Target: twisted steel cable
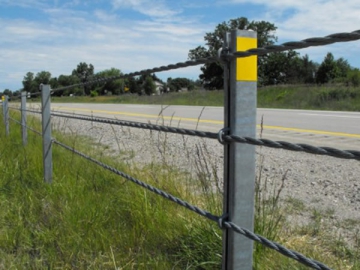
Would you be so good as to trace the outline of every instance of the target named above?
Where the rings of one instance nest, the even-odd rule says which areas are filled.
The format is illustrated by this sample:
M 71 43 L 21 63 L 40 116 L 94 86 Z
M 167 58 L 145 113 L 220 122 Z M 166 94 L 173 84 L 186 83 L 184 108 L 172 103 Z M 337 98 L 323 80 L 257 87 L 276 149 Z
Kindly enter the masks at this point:
M 247 137 L 243 137 L 234 135 L 224 135 L 223 140 L 227 142 L 232 142 L 249 144 L 259 146 L 282 149 L 293 151 L 304 152 L 312 154 L 331 156 L 336 158 L 349 159 L 360 160 L 360 151 L 354 150 L 342 150 L 334 148 L 328 147 L 319 147 L 306 144 L 294 144 L 289 142 L 281 141 L 274 141 L 266 139 L 259 139 Z
M 312 259 L 308 258 L 302 254 L 293 250 L 288 249 L 280 244 L 275 242 L 271 241 L 264 237 L 254 233 L 244 228 L 242 228 L 231 222 L 225 221 L 222 223 L 224 228 L 230 229 L 242 235 L 267 247 L 276 251 L 285 256 L 295 260 L 302 264 L 314 269 L 323 270 L 330 270 L 332 269 L 322 263 Z
M 271 148 L 275 148 L 320 155 L 332 156 L 338 158 L 360 160 L 360 151 L 352 150 L 344 150 L 328 147 L 319 147 L 306 144 L 298 144 L 282 141 L 274 141 L 266 139 L 259 139 L 248 137 L 244 137 L 233 135 L 222 135 L 222 141 L 229 143 L 232 142 L 248 144 L 258 146 L 262 146 Z M 106 118 L 83 116 L 85 115 L 80 116 L 75 114 L 59 113 L 50 113 L 53 116 L 88 121 L 130 127 L 165 132 L 212 139 L 218 139 L 219 134 L 217 133 L 195 130 L 173 127 L 144 123 L 120 120 L 117 120 Z
M 9 117 L 9 119 L 18 124 L 22 125 L 21 122 L 11 117 Z
M 360 39 L 360 29 L 352 32 L 340 33 L 333 34 L 323 37 L 317 37 L 305 39 L 300 41 L 296 41 L 286 42 L 282 44 L 278 45 L 273 45 L 265 46 L 261 48 L 255 48 L 244 51 L 236 52 L 228 55 L 231 57 L 246 57 L 254 55 L 261 56 L 269 53 L 300 49 L 317 46 L 322 46 L 331 44 L 339 42 L 346 42 L 358 40 Z

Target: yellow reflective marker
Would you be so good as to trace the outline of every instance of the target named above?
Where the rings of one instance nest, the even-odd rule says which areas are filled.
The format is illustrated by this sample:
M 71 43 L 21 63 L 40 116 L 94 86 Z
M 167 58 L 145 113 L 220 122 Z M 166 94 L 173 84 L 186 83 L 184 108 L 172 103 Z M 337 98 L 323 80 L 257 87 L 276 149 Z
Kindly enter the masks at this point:
M 5 96 L 2 96 L 2 100 L 4 101 L 5 100 Z
M 236 80 L 239 81 L 257 81 L 257 56 L 251 56 L 249 57 L 237 58 L 237 63 Z M 245 51 L 249 49 L 256 48 L 257 48 L 257 39 L 255 38 L 243 37 L 237 37 L 237 51 Z

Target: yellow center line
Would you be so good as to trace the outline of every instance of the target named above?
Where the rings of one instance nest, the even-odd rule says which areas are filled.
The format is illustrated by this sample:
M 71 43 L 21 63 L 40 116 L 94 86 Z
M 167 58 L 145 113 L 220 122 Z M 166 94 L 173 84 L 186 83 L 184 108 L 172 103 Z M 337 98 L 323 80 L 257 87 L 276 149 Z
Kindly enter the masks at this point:
M 305 133 L 319 134 L 324 135 L 337 136 L 344 137 L 359 138 L 360 140 L 360 134 L 355 134 L 339 132 L 335 132 L 318 130 L 304 129 L 296 128 L 292 128 L 277 126 L 271 126 L 263 125 L 264 129 L 269 129 L 278 130 L 289 131 Z M 258 127 L 261 125 L 257 125 Z
M 173 120 L 193 122 L 206 123 L 222 125 L 225 123 L 220 120 L 210 120 L 194 118 L 190 118 L 173 116 L 166 116 L 149 114 L 135 113 L 115 111 L 99 110 L 85 109 L 81 108 L 59 107 L 52 107 L 52 109 L 62 110 L 69 111 L 77 111 L 97 113 L 113 115 L 120 115 L 133 117 L 148 118 L 161 118 L 167 120 Z M 326 135 L 343 137 L 358 138 L 360 139 L 360 134 L 355 134 L 340 132 L 334 132 L 318 130 L 304 129 L 297 128 L 293 128 L 278 126 L 263 125 L 264 130 L 265 129 L 288 131 L 303 133 L 308 133 Z M 257 128 L 260 128 L 260 125 L 257 125 Z

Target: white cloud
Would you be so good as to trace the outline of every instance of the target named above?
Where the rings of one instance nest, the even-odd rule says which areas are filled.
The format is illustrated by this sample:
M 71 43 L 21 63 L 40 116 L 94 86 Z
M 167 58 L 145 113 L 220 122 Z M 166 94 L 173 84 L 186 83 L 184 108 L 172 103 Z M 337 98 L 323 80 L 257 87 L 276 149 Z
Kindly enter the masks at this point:
M 180 13 L 180 11 L 177 11 L 170 8 L 166 5 L 164 1 L 159 0 L 155 2 L 151 0 L 113 0 L 113 5 L 115 9 L 118 9 L 129 8 L 148 16 L 158 18 L 167 18 L 171 17 Z
M 41 8 L 46 6 L 47 5 L 47 1 L 45 0 L 20 0 L 16 1 L 10 0 L 0 0 L 0 5 L 15 6 L 26 8 L 30 7 L 35 8 Z
M 104 10 L 102 10 L 98 9 L 94 11 L 94 15 L 100 20 L 105 21 L 114 21 L 119 17 L 115 14 L 110 14 Z
M 341 32 L 349 32 L 360 29 L 360 7 L 359 0 L 303 0 L 299 1 L 289 0 L 229 0 L 228 3 L 237 4 L 247 4 L 258 5 L 266 10 L 265 14 L 260 13 L 258 19 L 265 20 L 274 23 L 278 28 L 276 34 L 279 38 L 279 42 L 283 42 L 291 40 L 295 41 L 313 37 L 320 37 L 331 34 Z M 336 58 L 343 57 L 349 60 L 350 64 L 356 65 L 360 65 L 359 60 L 353 58 L 359 50 L 359 41 L 348 43 L 342 43 L 307 49 L 298 51 L 302 54 L 308 53 L 310 58 L 316 61 L 321 62 L 326 53 L 332 51 Z
M 304 0 L 300 1 L 288 0 L 274 0 L 270 1 L 266 0 L 231 0 L 228 2 L 235 4 L 256 4 L 267 8 L 266 16 L 269 21 L 273 22 L 279 27 L 279 31 L 286 35 L 283 39 L 296 37 L 303 38 L 313 35 L 323 35 L 338 32 L 343 32 L 356 30 L 360 24 L 360 5 L 358 0 Z
M 0 89 L 8 88 L 15 90 L 22 87 L 21 82 L 26 73 L 30 71 L 35 73 L 45 70 L 51 72 L 52 76 L 58 76 L 62 74 L 70 74 L 79 62 L 93 63 L 96 72 L 113 67 L 121 69 L 125 73 L 186 61 L 188 51 L 203 42 L 204 32 L 209 30 L 207 25 L 202 25 L 190 20 L 185 20 L 165 23 L 158 20 L 134 20 L 130 21 L 113 12 L 98 9 L 77 11 L 73 9 L 52 8 L 48 7 L 42 10 L 47 17 L 45 21 L 0 19 L 0 24 L 4 26 L 0 34 L 0 40 L 5 45 L 0 52 L 0 61 L 7 64 L 0 66 L 0 72 L 2 79 L 0 83 Z M 166 76 L 175 76 L 174 74 L 196 79 L 199 73 L 199 67 L 180 69 L 174 72 L 158 73 L 159 77 L 166 79 Z

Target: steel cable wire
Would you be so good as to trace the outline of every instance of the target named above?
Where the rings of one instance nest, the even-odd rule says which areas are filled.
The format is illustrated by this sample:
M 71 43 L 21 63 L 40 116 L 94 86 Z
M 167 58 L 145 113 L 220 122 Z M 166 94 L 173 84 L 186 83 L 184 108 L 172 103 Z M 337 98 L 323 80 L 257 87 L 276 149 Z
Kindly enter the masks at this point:
M 234 142 L 266 147 L 289 150 L 289 151 L 304 152 L 311 154 L 324 155 L 338 158 L 347 159 L 360 160 L 360 151 L 354 150 L 344 150 L 328 147 L 319 147 L 306 144 L 298 144 L 282 141 L 274 141 L 267 139 L 259 139 L 248 137 L 244 137 L 233 135 L 222 135 L 222 141 L 229 143 Z M 105 118 L 101 118 L 92 116 L 79 116 L 75 114 L 57 113 L 51 113 L 52 116 L 88 121 L 130 127 L 165 132 L 211 139 L 218 139 L 218 133 L 180 128 L 175 127 L 163 126 L 152 124 L 128 121 Z

